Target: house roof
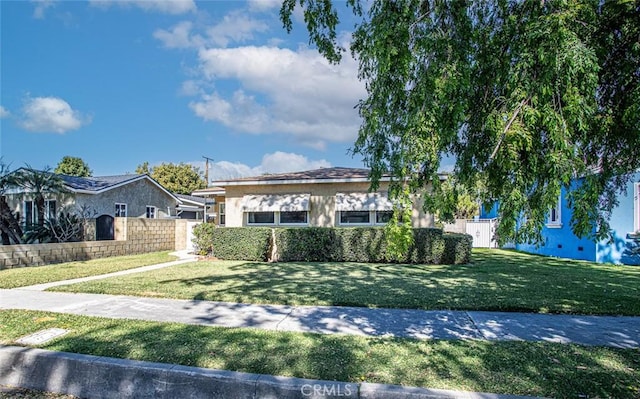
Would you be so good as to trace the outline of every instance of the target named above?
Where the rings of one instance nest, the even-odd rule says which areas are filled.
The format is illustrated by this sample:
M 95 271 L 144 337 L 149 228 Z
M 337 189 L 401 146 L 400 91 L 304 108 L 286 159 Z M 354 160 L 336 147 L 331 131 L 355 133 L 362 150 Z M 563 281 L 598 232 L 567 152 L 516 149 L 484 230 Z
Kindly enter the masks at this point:
M 213 204 L 212 200 L 208 200 L 205 198 L 201 196 L 196 196 L 179 194 L 175 194 L 182 203 L 189 203 L 200 206 L 204 206 L 206 202 L 206 204 Z
M 211 186 L 204 189 L 202 189 L 196 190 L 192 192 L 192 196 L 203 197 L 214 195 L 224 195 L 226 190 L 222 187 L 215 186 Z
M 330 183 L 353 182 L 369 182 L 370 169 L 335 167 L 330 168 L 324 168 L 306 171 L 275 174 L 268 174 L 252 177 L 246 177 L 221 181 L 211 182 L 218 186 L 260 185 L 267 184 L 289 184 L 312 183 Z M 380 179 L 383 181 L 390 181 L 390 175 L 386 174 Z

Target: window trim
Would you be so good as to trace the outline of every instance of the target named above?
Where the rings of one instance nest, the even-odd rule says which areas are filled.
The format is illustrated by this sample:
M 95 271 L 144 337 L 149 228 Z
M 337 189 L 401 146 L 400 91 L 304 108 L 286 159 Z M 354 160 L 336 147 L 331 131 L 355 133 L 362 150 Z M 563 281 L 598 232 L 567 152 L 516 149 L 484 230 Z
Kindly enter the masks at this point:
M 57 204 L 57 200 L 55 199 L 49 199 L 45 200 L 45 215 L 44 213 L 45 220 L 51 220 L 56 218 Z M 54 205 L 54 211 L 52 215 L 51 211 L 51 203 L 55 204 Z
M 218 224 L 223 227 L 226 223 L 226 202 L 222 202 L 218 204 Z
M 146 208 L 146 212 L 145 214 L 147 219 L 157 219 L 157 207 L 151 205 L 147 205 Z M 153 217 L 149 217 L 149 209 L 153 209 Z
M 117 203 L 116 201 L 115 206 L 115 213 L 114 211 L 115 217 L 127 217 L 128 215 L 128 207 L 127 203 Z M 124 216 L 118 216 L 118 206 L 124 206 Z
M 281 212 L 276 212 L 277 214 L 277 225 L 282 226 L 289 226 L 293 227 L 300 226 L 309 226 L 309 211 L 279 211 Z M 306 216 L 306 222 L 298 223 L 284 223 L 281 221 L 281 217 L 282 213 L 296 213 L 298 212 L 304 212 Z
M 562 228 L 562 197 L 560 193 L 557 201 L 556 206 L 549 209 L 546 226 L 549 228 Z M 553 209 L 557 210 L 556 211 L 556 216 L 555 220 L 552 220 Z
M 377 212 L 390 212 L 387 210 L 362 210 L 360 211 L 337 211 L 337 225 L 347 227 L 370 226 L 383 226 L 387 224 L 386 222 L 382 223 L 377 223 Z M 341 219 L 342 212 L 369 212 L 369 222 L 365 223 L 343 223 Z
M 277 222 L 276 214 L 275 216 L 276 211 L 258 211 L 254 212 L 243 212 L 245 213 L 246 223 L 247 226 L 273 226 L 277 225 L 276 220 Z M 271 223 L 251 223 L 249 220 L 249 215 L 252 213 L 272 213 L 273 215 L 273 220 L 275 220 Z
M 35 201 L 31 200 L 24 200 L 23 203 L 23 210 L 24 222 L 25 226 L 32 226 L 37 224 L 37 209 L 35 209 Z M 28 213 L 31 217 L 29 218 L 32 220 L 27 220 L 27 217 Z M 27 212 L 28 207 L 29 208 L 29 212 Z M 29 204 L 29 206 L 26 205 Z

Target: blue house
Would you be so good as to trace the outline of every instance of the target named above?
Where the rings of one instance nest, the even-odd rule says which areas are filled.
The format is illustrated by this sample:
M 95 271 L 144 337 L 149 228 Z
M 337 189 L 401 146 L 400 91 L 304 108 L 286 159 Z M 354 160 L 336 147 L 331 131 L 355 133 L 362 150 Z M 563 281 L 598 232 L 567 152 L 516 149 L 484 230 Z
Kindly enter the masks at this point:
M 572 210 L 568 207 L 567 190 L 563 188 L 556 207 L 551 209 L 542 232 L 544 241 L 541 245 L 529 244 L 512 244 L 508 247 L 530 253 L 603 263 L 610 263 L 634 265 L 640 265 L 640 251 L 638 247 L 639 238 L 633 239 L 640 235 L 640 172 L 636 172 L 626 188 L 626 193 L 620 194 L 618 198 L 619 204 L 613 211 L 609 221 L 613 236 L 612 242 L 606 240 L 595 242 L 587 238 L 580 238 L 573 234 L 570 224 Z M 495 218 L 499 216 L 499 208 L 497 204 L 490 209 L 481 209 L 481 218 Z M 570 189 L 575 188 L 578 183 L 574 182 Z

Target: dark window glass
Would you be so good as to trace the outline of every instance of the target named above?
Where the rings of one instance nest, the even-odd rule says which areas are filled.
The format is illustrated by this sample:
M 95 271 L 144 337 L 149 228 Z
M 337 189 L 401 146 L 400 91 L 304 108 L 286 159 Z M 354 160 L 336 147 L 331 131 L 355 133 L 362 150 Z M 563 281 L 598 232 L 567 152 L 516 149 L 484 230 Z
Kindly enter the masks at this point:
M 248 224 L 274 224 L 275 222 L 274 212 L 248 212 Z
M 388 223 L 391 219 L 393 215 L 393 211 L 376 211 L 376 223 L 379 224 L 384 224 Z
M 370 221 L 370 211 L 340 211 L 340 224 L 368 224 Z
M 307 218 L 308 212 L 304 211 L 295 211 L 291 212 L 280 212 L 280 224 L 307 224 Z

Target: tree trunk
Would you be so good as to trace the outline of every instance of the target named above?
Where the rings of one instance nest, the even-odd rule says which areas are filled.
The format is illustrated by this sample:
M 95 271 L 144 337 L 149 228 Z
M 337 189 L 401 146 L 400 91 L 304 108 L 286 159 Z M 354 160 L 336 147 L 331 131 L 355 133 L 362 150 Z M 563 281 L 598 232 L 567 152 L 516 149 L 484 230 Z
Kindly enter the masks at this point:
M 11 210 L 8 205 L 4 196 L 0 198 L 0 231 L 2 232 L 2 236 L 3 244 L 5 244 L 5 235 L 10 244 L 18 244 L 22 243 L 22 237 L 23 233 L 19 223 Z

